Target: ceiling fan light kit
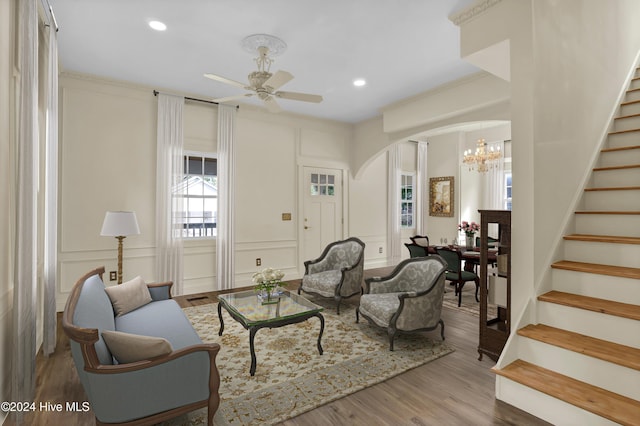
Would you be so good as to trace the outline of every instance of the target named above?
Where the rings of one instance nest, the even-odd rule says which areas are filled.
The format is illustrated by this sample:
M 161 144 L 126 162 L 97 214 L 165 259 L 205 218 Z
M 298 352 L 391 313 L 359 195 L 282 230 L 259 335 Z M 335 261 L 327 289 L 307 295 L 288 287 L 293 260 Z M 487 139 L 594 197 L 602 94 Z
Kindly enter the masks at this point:
M 214 99 L 214 102 L 222 103 L 256 95 L 263 101 L 267 109 L 271 112 L 277 112 L 282 111 L 275 98 L 318 103 L 322 101 L 322 96 L 304 93 L 280 91 L 275 91 L 294 78 L 292 74 L 286 71 L 280 70 L 274 73 L 270 73 L 270 67 L 273 62 L 272 57 L 282 53 L 286 50 L 287 44 L 277 37 L 266 34 L 255 34 L 244 38 L 240 44 L 247 52 L 259 54 L 255 61 L 259 70 L 251 72 L 248 76 L 249 85 L 214 74 L 204 74 L 204 76 L 213 80 L 254 92 L 240 95 Z

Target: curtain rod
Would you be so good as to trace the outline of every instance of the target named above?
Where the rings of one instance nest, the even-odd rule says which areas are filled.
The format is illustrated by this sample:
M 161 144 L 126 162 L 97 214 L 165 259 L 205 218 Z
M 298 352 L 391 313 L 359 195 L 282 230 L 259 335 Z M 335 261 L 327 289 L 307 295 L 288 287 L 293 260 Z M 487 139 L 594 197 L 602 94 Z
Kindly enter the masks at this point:
M 40 0 L 40 1 L 42 5 L 45 10 L 45 14 L 47 14 L 47 19 L 49 20 L 49 24 L 46 25 L 49 26 L 52 22 L 56 32 L 60 31 L 59 30 L 59 27 L 53 11 L 53 9 L 51 5 L 48 0 Z
M 196 98 L 188 97 L 184 96 L 183 98 L 186 100 L 194 101 L 199 102 L 207 103 L 211 104 L 218 105 L 218 103 L 213 101 L 200 99 Z M 160 92 L 156 90 L 153 90 L 154 97 L 155 96 L 162 92 Z

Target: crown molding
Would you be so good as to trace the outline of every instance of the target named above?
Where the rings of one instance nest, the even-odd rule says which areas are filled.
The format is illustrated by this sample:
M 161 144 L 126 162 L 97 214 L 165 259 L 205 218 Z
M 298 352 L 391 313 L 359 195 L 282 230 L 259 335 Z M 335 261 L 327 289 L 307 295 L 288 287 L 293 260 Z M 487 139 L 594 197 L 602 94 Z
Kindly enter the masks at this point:
M 487 11 L 487 10 L 501 2 L 503 0 L 480 0 L 462 10 L 458 12 L 454 13 L 449 16 L 449 20 L 458 26 L 470 21 L 479 15 Z

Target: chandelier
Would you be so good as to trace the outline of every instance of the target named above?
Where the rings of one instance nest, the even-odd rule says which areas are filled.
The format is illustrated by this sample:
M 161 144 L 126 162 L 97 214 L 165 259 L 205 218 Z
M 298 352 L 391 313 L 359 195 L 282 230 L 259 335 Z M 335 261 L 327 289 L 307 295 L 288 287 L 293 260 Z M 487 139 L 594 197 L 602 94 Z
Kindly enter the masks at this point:
M 494 147 L 492 145 L 487 151 L 487 144 L 484 139 L 478 139 L 476 143 L 477 145 L 475 152 L 470 149 L 464 151 L 463 163 L 469 166 L 469 170 L 471 170 L 475 167 L 477 171 L 483 173 L 494 167 L 498 159 L 502 157 L 499 146 L 494 151 Z

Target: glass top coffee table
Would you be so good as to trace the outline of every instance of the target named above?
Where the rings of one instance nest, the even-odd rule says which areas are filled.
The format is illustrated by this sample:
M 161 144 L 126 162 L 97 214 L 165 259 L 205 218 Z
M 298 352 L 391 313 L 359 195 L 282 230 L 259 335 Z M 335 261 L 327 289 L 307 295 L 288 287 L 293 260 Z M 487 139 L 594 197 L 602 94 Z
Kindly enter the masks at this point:
M 251 360 L 250 375 L 254 376 L 256 368 L 256 358 L 254 346 L 255 333 L 262 328 L 275 328 L 302 322 L 312 317 L 318 317 L 320 321 L 320 330 L 317 342 L 319 354 L 323 354 L 321 339 L 324 328 L 324 318 L 321 313 L 323 308 L 294 293 L 285 290 L 278 298 L 277 303 L 263 304 L 254 290 L 219 295 L 218 312 L 220 324 L 219 336 L 223 335 L 224 327 L 222 312 L 222 307 L 239 323 L 250 332 L 250 346 Z

